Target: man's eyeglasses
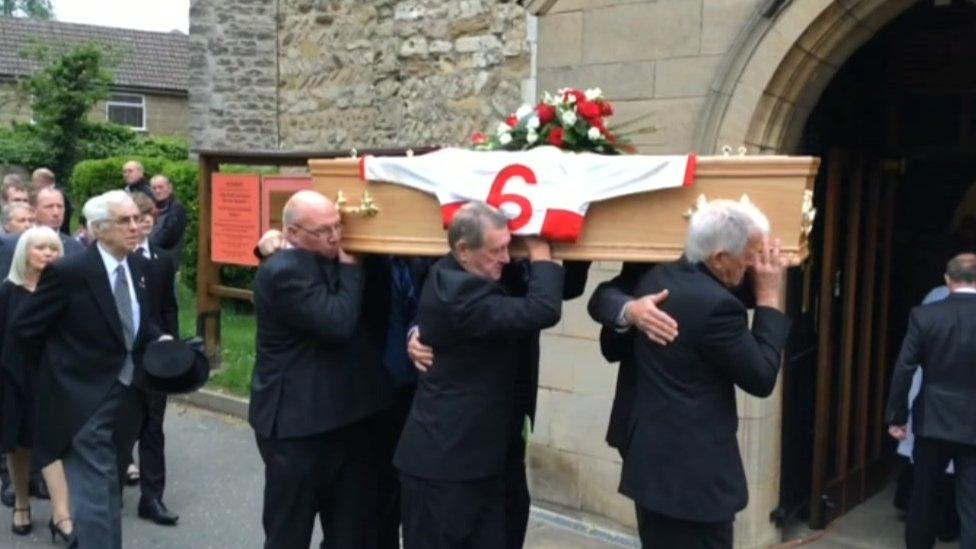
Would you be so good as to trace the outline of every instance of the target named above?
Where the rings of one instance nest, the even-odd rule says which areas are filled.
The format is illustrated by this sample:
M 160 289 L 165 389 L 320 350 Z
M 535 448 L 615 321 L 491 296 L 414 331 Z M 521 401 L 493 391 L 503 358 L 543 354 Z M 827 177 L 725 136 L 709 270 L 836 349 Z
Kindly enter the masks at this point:
M 300 225 L 296 224 L 291 225 L 291 226 L 304 232 L 317 239 L 326 238 L 341 234 L 343 227 L 342 223 L 330 226 L 326 226 L 313 230 L 308 229 Z

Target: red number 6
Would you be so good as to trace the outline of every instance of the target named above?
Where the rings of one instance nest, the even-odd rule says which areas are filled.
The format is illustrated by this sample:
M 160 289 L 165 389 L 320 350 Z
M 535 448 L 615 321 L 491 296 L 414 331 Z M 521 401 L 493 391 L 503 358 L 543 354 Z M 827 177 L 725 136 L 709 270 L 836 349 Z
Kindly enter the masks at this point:
M 514 177 L 520 177 L 528 184 L 536 184 L 537 180 L 533 171 L 526 166 L 519 164 L 513 164 L 502 169 L 494 180 L 487 199 L 487 203 L 499 209 L 503 203 L 515 203 L 520 209 L 520 213 L 516 218 L 509 221 L 509 227 L 510 231 L 516 231 L 526 225 L 532 217 L 533 209 L 531 202 L 524 196 L 512 193 L 508 194 L 503 194 L 507 182 Z

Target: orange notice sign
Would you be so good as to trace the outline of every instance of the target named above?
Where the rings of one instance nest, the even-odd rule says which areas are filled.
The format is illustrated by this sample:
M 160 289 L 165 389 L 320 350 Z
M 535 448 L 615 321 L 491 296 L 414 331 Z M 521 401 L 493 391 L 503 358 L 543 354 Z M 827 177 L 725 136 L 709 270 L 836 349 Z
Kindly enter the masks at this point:
M 251 266 L 258 266 L 258 261 L 252 250 L 260 236 L 261 213 L 260 208 L 260 176 L 256 174 L 223 174 L 217 173 L 212 175 L 211 260 L 216 263 Z

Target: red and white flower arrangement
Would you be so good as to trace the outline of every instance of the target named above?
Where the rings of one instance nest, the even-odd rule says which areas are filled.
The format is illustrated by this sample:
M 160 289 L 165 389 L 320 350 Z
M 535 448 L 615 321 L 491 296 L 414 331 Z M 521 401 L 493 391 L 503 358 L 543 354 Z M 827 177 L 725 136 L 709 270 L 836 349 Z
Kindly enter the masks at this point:
M 471 138 L 473 147 L 477 150 L 496 150 L 519 151 L 547 145 L 570 151 L 584 151 L 610 155 L 637 152 L 626 137 L 639 133 L 654 132 L 655 128 L 641 128 L 625 134 L 614 130 L 633 124 L 637 119 L 630 121 L 613 130 L 607 125 L 606 119 L 614 114 L 614 109 L 599 87 L 585 90 L 564 88 L 553 94 L 545 92 L 542 101 L 535 106 L 523 105 L 498 126 L 495 132 L 489 135 L 477 132 Z

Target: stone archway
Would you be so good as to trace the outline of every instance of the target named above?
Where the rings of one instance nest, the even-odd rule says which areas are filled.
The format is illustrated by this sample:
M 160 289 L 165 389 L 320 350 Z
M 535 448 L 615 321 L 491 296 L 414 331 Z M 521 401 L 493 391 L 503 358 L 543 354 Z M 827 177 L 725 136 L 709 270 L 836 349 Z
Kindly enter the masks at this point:
M 695 149 L 703 153 L 718 152 L 724 145 L 745 145 L 751 153 L 795 153 L 807 118 L 834 75 L 849 57 L 889 22 L 920 0 L 767 0 L 739 35 L 713 82 L 707 102 L 698 123 L 695 138 Z

